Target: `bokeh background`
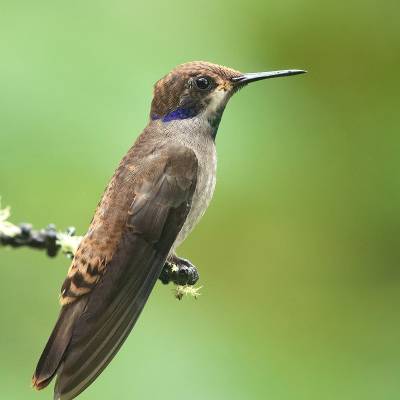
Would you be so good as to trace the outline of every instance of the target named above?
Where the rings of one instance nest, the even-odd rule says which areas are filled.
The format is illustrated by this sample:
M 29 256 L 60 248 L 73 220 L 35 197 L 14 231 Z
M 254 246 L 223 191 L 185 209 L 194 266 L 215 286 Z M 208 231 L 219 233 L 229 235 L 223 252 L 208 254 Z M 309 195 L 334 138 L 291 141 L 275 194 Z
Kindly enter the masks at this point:
M 200 58 L 248 71 L 296 68 L 309 69 L 308 75 L 261 82 L 241 91 L 228 105 L 216 139 L 219 155 L 218 183 L 211 209 L 179 252 L 200 267 L 202 295 L 198 300 L 175 301 L 171 289 L 158 283 L 134 331 L 111 365 L 80 399 L 240 400 L 244 399 L 311 400 L 398 399 L 400 395 L 400 206 L 399 71 L 400 57 L 399 4 L 398 0 L 330 2 L 313 0 L 269 1 L 261 0 L 137 2 L 131 1 L 0 1 L 0 190 L 4 205 L 12 205 L 13 222 L 29 221 L 39 228 L 53 221 L 60 229 L 74 224 L 80 234 L 86 230 L 104 187 L 118 163 L 147 122 L 153 83 L 179 63 Z M 30 377 L 58 313 L 58 292 L 69 263 L 63 256 L 50 260 L 42 253 L 29 250 L 0 249 L 0 399 L 52 399 L 51 389 L 37 394 L 30 389 Z

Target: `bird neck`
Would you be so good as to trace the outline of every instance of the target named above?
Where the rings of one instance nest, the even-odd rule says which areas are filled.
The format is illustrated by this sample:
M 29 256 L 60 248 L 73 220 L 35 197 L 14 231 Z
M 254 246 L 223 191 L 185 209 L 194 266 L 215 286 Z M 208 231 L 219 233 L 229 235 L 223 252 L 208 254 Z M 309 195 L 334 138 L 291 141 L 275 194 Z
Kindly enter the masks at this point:
M 177 139 L 181 142 L 198 142 L 201 146 L 201 143 L 210 141 L 214 142 L 217 130 L 216 124 L 212 125 L 205 117 L 202 113 L 194 117 L 182 119 L 173 119 L 165 121 L 164 119 L 150 119 L 148 127 L 152 131 L 152 136 L 162 137 L 167 139 L 168 141 Z
M 225 107 L 221 107 L 211 110 L 207 109 L 200 113 L 196 110 L 192 108 L 179 108 L 172 111 L 163 116 L 159 116 L 155 114 L 151 114 L 151 121 L 157 121 L 166 126 L 173 126 L 176 128 L 180 126 L 186 128 L 191 127 L 190 131 L 192 131 L 200 126 L 202 126 L 201 132 L 205 129 L 213 139 L 215 139 L 222 116 Z

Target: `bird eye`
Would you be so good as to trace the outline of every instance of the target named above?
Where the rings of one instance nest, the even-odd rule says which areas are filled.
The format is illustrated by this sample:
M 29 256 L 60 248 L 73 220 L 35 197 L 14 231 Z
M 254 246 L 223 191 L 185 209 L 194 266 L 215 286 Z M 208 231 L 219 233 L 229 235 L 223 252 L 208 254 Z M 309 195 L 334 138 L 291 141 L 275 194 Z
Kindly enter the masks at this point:
M 210 88 L 211 84 L 211 80 L 207 77 L 206 77 L 202 76 L 204 77 L 199 77 L 195 79 L 196 86 L 200 89 L 202 90 L 206 90 Z

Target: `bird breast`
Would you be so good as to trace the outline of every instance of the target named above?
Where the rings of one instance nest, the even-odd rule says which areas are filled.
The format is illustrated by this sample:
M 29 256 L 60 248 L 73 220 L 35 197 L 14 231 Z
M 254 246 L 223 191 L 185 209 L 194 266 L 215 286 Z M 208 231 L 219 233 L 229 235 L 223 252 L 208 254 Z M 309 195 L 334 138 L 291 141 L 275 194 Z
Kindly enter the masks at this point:
M 204 164 L 199 161 L 196 189 L 193 196 L 191 209 L 183 226 L 174 244 L 174 248 L 178 246 L 182 243 L 198 222 L 204 214 L 208 207 L 212 198 L 214 192 L 216 180 L 216 157 L 214 157 L 210 154 L 203 156 L 204 160 Z
M 186 132 L 182 136 L 175 131 L 174 138 L 180 143 L 192 149 L 195 153 L 198 160 L 198 168 L 197 181 L 194 195 L 193 195 L 191 208 L 186 220 L 173 246 L 173 250 L 181 244 L 192 230 L 204 214 L 208 207 L 212 198 L 214 192 L 216 181 L 216 171 L 217 161 L 215 143 L 209 132 L 197 127 L 197 129 L 190 129 L 190 133 Z

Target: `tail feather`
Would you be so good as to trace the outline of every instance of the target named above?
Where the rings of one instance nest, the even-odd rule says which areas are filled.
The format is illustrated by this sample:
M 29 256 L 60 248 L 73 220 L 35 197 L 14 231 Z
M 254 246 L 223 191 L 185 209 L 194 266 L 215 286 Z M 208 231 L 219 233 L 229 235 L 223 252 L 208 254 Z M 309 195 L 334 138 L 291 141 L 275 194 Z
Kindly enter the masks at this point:
M 96 379 L 112 359 L 124 342 L 134 325 L 142 310 L 144 305 L 154 286 L 164 264 L 165 256 L 161 258 L 157 256 L 150 246 L 140 239 L 136 238 L 129 243 L 133 246 L 122 247 L 125 251 L 120 248 L 118 253 L 111 262 L 107 271 L 91 294 L 89 298 L 85 315 L 80 318 L 75 325 L 70 346 L 67 350 L 57 374 L 54 399 L 61 400 L 71 400 L 77 396 Z M 115 276 L 122 272 L 120 279 Z M 130 266 L 123 267 L 124 262 Z M 143 247 L 140 251 L 139 243 Z M 106 302 L 105 298 L 111 300 Z
M 32 384 L 35 389 L 40 390 L 44 388 L 49 384 L 56 373 L 62 361 L 67 348 L 71 339 L 74 324 L 76 317 L 80 315 L 86 303 L 86 299 L 84 298 L 79 301 L 65 306 L 61 309 L 59 317 L 50 337 L 40 358 L 34 374 L 32 378 Z

